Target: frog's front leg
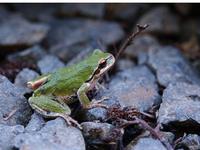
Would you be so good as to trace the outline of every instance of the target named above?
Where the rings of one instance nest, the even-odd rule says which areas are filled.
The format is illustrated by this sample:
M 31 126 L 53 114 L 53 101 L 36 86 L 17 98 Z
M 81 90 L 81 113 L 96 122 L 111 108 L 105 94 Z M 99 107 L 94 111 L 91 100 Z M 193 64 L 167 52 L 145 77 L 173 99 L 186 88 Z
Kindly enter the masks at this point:
M 73 123 L 79 127 L 81 130 L 81 126 L 78 123 L 78 122 L 73 119 L 69 116 L 71 114 L 71 110 L 70 109 L 67 105 L 61 104 L 55 101 L 52 97 L 48 96 L 40 96 L 36 97 L 30 97 L 28 101 L 29 101 L 30 106 L 37 112 L 41 114 L 46 117 L 63 117 L 70 126 L 72 122 Z
M 78 90 L 77 92 L 78 98 L 80 102 L 83 107 L 83 108 L 90 109 L 97 107 L 102 107 L 107 109 L 108 107 L 105 105 L 100 103 L 106 99 L 100 100 L 94 100 L 90 101 L 86 93 L 90 90 L 92 85 L 90 84 L 92 83 L 84 83 Z

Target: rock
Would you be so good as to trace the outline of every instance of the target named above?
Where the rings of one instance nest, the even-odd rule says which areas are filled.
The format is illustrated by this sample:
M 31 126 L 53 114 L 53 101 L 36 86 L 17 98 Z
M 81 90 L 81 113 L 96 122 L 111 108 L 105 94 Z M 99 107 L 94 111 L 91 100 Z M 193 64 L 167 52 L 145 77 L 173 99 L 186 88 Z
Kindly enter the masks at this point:
M 101 49 L 101 47 L 99 46 L 93 46 L 93 43 L 102 43 L 106 46 L 115 43 L 121 39 L 124 35 L 124 33 L 120 25 L 114 22 L 97 21 L 78 19 L 69 19 L 71 20 L 59 21 L 54 21 L 50 23 L 52 28 L 50 31 L 48 35 L 47 41 L 50 46 L 50 52 L 65 61 L 68 61 L 82 51 L 91 47 L 93 48 L 97 48 Z
M 22 4 L 16 3 L 18 4 L 12 4 L 15 10 L 25 17 L 32 20 L 39 20 L 43 21 L 45 18 L 45 20 L 49 18 L 49 17 L 53 17 L 54 13 L 55 15 L 56 13 L 60 8 L 60 4 L 46 4 L 48 3 L 44 4 L 40 3 L 41 4 Z
M 11 150 L 12 148 L 13 139 L 18 135 L 19 135 L 19 134 L 24 132 L 24 127 L 21 125 L 11 126 L 0 124 L 0 149 L 3 150 Z
M 0 76 L 0 123 L 3 124 L 12 125 L 21 124 L 23 125 L 27 123 L 30 118 L 31 114 L 31 108 L 29 107 L 27 99 L 23 96 L 23 90 L 17 87 L 13 84 L 5 77 L 1 75 Z M 10 119 L 4 120 L 4 119 L 6 116 L 7 118 L 10 113 L 14 113 L 13 115 L 8 118 Z
M 200 86 L 188 83 L 182 82 L 178 82 L 173 84 L 169 84 L 168 86 L 164 91 L 162 101 L 163 101 L 160 107 L 158 115 L 158 122 L 164 125 L 168 125 L 173 123 L 175 125 L 179 127 L 183 127 L 182 131 L 188 129 L 186 128 L 190 123 L 191 127 L 193 126 L 197 126 L 193 128 L 188 128 L 189 131 L 195 130 L 200 128 L 199 123 L 200 125 Z
M 40 130 L 45 124 L 45 122 L 42 116 L 37 114 L 38 113 L 33 113 L 33 116 L 32 114 L 31 119 L 25 129 L 26 132 L 35 132 Z
M 47 122 L 45 126 L 40 130 L 36 132 L 29 132 L 23 133 L 15 137 L 13 146 L 21 150 L 27 148 L 30 150 L 36 150 L 34 149 L 41 150 L 57 150 L 55 149 L 62 150 L 69 150 L 67 149 L 76 150 L 85 150 L 85 146 L 84 139 L 81 133 L 77 128 L 73 127 L 67 126 L 64 120 L 60 118 L 57 118 L 57 119 Z
M 27 21 L 22 18 L 18 17 L 11 17 L 13 18 L 8 18 L 7 21 L 4 22 L 0 24 L 0 46 L 7 47 L 16 46 L 14 47 L 30 46 L 37 43 L 41 42 L 46 35 L 49 28 L 46 24 L 36 23 L 31 23 Z
M 111 15 L 114 18 L 124 20 L 131 22 L 135 22 L 133 21 L 136 20 L 138 16 L 141 12 L 145 12 L 144 11 L 148 6 L 148 4 L 141 4 L 137 3 L 136 5 L 136 3 L 132 4 L 122 3 L 118 4 L 114 3 L 116 4 L 107 4 L 109 16 Z
M 115 63 L 117 63 L 117 67 L 118 71 L 121 71 L 129 69 L 134 67 L 135 65 L 136 64 L 132 61 L 128 59 L 120 59 Z
M 130 145 L 125 149 L 128 150 L 145 150 L 143 149 L 148 150 L 167 150 L 162 144 L 160 141 L 152 138 L 142 138 L 140 139 L 138 140 L 140 141 L 136 141 L 138 142 L 134 144 L 136 145 L 131 145 L 130 147 Z
M 112 98 L 110 99 L 113 99 L 118 100 L 121 105 L 121 106 L 125 107 L 130 106 L 134 107 L 140 110 L 141 111 L 148 111 L 152 106 L 157 104 L 160 102 L 160 98 L 158 92 L 158 88 L 156 82 L 156 80 L 154 76 L 148 68 L 144 66 L 139 66 L 132 69 L 127 69 L 126 71 L 120 72 L 112 79 L 109 85 L 108 95 L 105 96 Z
M 142 16 L 138 22 L 138 24 L 142 24 L 140 25 L 147 24 L 151 26 L 144 31 L 146 32 L 150 32 L 162 34 L 176 34 L 178 33 L 180 29 L 179 27 L 179 23 L 178 19 L 176 15 L 170 12 L 170 11 L 167 7 L 161 6 L 160 7 L 156 7 L 151 10 Z
M 190 150 L 195 150 L 200 149 L 200 137 L 196 134 L 188 134 L 187 136 L 183 138 L 183 140 L 179 143 L 177 147 L 180 148 L 186 149 L 186 148 Z
M 170 46 L 165 46 L 163 47 L 157 47 L 153 48 L 149 51 L 148 58 L 148 63 L 156 73 L 158 80 L 159 84 L 160 84 L 165 87 L 170 83 L 173 83 L 179 81 L 188 81 L 192 83 L 200 83 L 200 80 L 197 75 L 192 68 L 192 67 L 186 59 L 185 59 L 177 48 Z
M 61 62 L 56 56 L 50 55 L 45 56 L 42 60 L 41 58 L 40 62 L 39 60 L 37 64 L 42 74 L 43 74 L 55 71 L 56 70 L 65 66 L 63 62 Z
M 30 48 L 26 49 L 22 51 L 13 53 L 7 56 L 7 59 L 12 62 L 19 61 L 29 62 L 35 64 L 36 64 L 36 62 L 43 58 L 46 54 L 45 50 L 41 47 L 39 45 L 35 45 L 37 46 L 34 46 Z
M 138 58 L 138 62 L 139 64 L 143 64 L 147 62 L 148 58 L 148 52 L 152 47 L 159 46 L 159 44 L 157 40 L 152 36 L 148 35 L 142 35 L 140 36 L 139 36 L 134 39 L 134 43 L 127 47 L 127 48 L 124 53 L 129 57 L 136 58 L 134 57 Z
M 39 74 L 34 71 L 27 68 L 25 68 L 20 72 L 18 73 L 15 79 L 15 80 L 14 84 L 18 87 L 23 89 L 24 90 L 24 94 L 27 93 L 31 92 L 32 90 L 28 88 L 27 87 L 27 82 L 32 80 L 36 78 Z
M 92 143 L 104 143 L 104 140 L 109 136 L 111 132 L 114 128 L 114 126 L 110 124 L 106 123 L 102 123 L 88 122 L 84 122 L 80 125 L 83 127 L 83 134 L 85 138 L 86 140 L 87 138 L 87 142 L 91 144 Z
M 104 14 L 105 8 L 105 4 L 101 3 L 91 3 L 93 4 L 89 3 L 81 4 L 75 3 L 77 4 L 65 4 L 61 5 L 61 8 L 59 14 L 63 16 L 73 16 L 79 14 L 81 15 L 94 17 L 98 18 L 102 18 Z

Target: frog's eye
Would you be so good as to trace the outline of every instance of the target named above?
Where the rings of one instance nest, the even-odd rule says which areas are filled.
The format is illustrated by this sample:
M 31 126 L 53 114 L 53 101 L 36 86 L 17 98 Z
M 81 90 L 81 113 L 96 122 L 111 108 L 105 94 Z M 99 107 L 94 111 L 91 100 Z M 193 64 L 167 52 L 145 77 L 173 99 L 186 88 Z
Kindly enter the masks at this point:
M 102 61 L 101 59 L 98 67 L 99 69 L 104 68 L 106 67 L 107 63 L 105 59 L 102 59 Z

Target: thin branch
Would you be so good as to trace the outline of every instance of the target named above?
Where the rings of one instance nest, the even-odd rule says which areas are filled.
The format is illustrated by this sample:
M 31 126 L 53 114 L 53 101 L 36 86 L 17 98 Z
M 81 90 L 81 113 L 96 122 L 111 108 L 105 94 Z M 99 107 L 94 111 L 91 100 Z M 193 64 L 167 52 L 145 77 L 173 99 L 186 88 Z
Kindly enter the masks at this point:
M 142 25 L 137 24 L 137 31 L 132 33 L 126 40 L 123 44 L 122 42 L 122 44 L 116 56 L 115 55 L 116 61 L 120 55 L 127 47 L 128 46 L 130 45 L 134 38 L 138 35 L 150 25 L 148 25 L 146 24 L 142 26 Z

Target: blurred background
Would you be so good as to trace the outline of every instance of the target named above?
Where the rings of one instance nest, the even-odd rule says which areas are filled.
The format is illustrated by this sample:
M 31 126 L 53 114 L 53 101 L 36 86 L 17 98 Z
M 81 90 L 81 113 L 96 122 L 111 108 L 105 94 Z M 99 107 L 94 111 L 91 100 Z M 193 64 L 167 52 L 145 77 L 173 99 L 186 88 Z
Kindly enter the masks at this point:
M 146 44 L 145 50 L 152 46 L 157 42 L 158 42 L 164 45 L 170 44 L 179 48 L 195 67 L 199 68 L 200 64 L 199 59 L 200 55 L 199 44 L 200 26 L 199 15 L 200 12 L 198 4 L 141 4 L 137 3 L 127 4 L 101 4 L 95 3 L 97 4 L 0 4 L 0 73 L 6 75 L 9 79 L 13 80 L 15 75 L 23 68 L 26 67 L 34 69 L 38 69 L 36 63 L 47 54 L 55 56 L 65 63 L 73 63 L 77 61 L 71 58 L 78 57 L 77 60 L 91 52 L 94 48 L 98 48 L 109 51 L 115 54 L 121 43 L 135 28 L 137 24 L 149 24 L 150 26 L 145 32 L 146 35 L 151 37 L 148 41 L 143 40 L 141 45 Z M 122 57 L 128 57 L 138 62 L 136 55 L 138 47 L 136 49 L 129 51 L 127 50 Z

